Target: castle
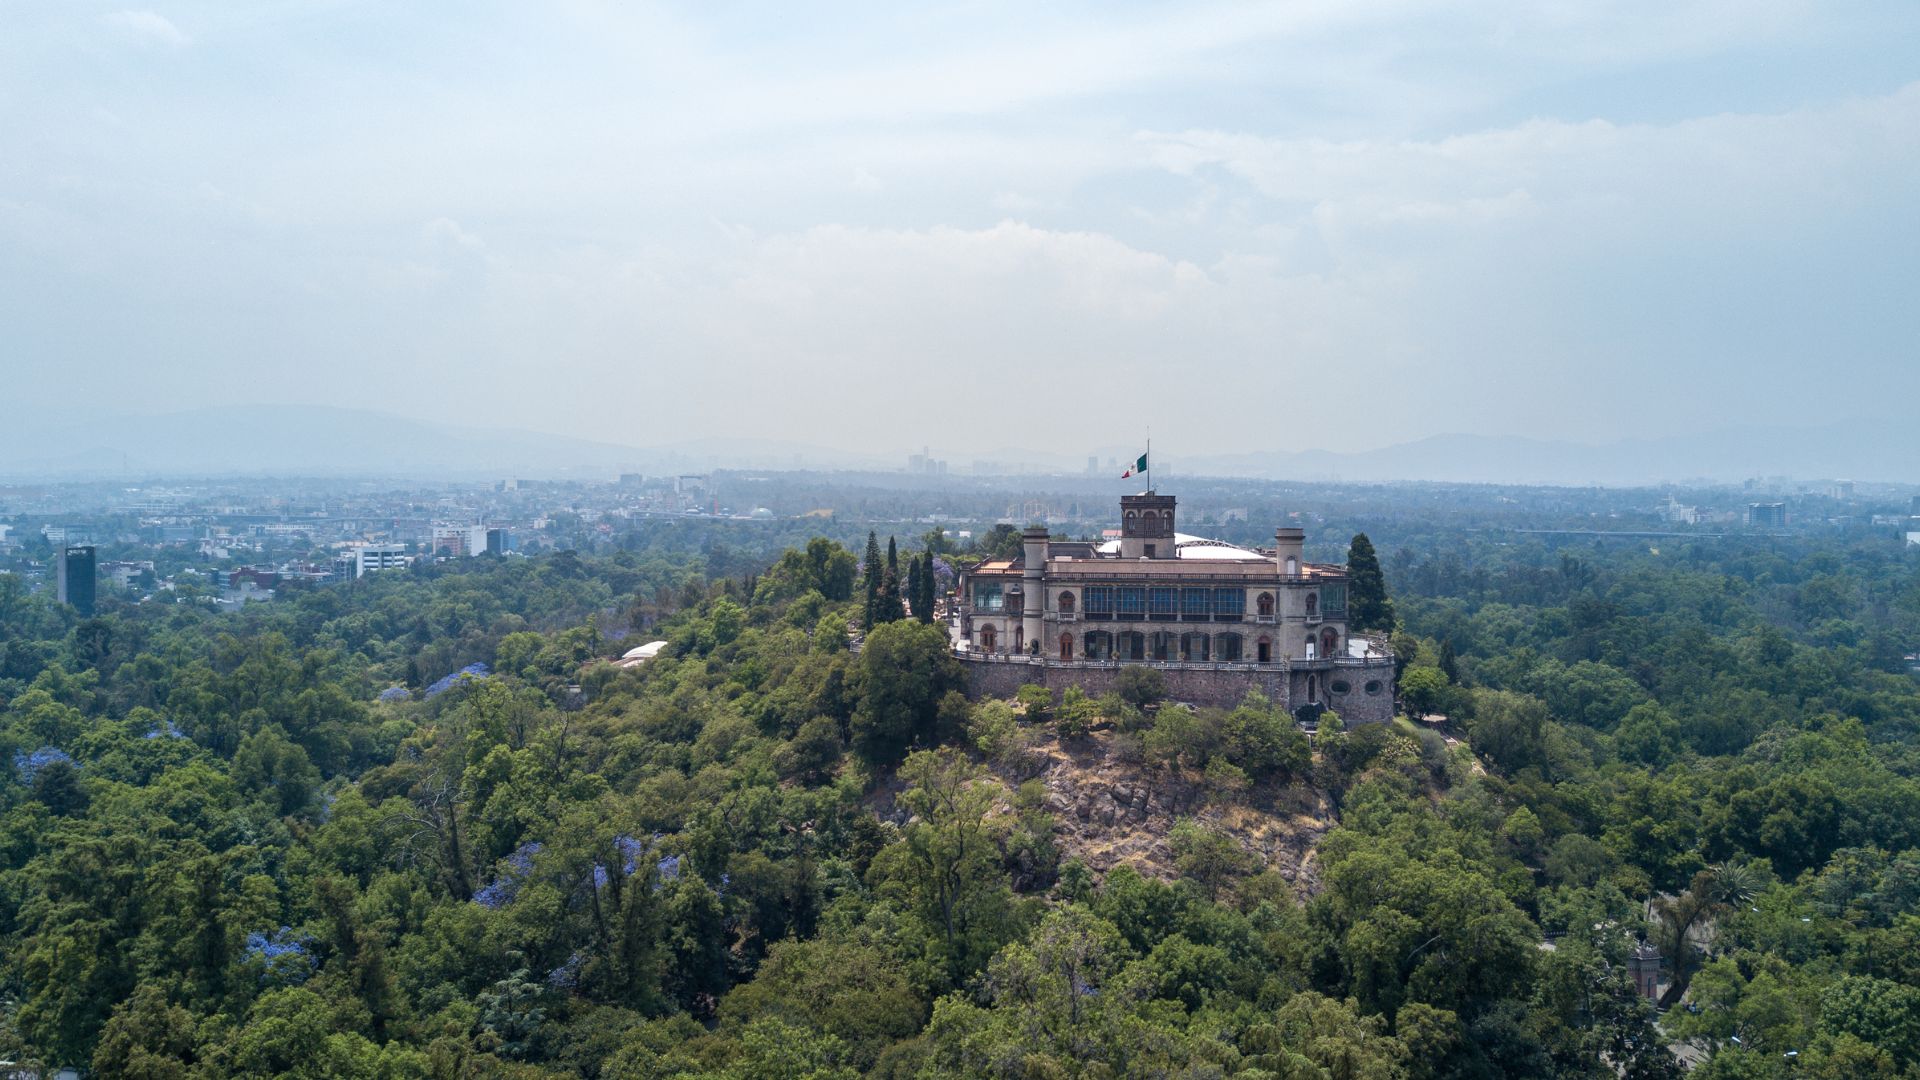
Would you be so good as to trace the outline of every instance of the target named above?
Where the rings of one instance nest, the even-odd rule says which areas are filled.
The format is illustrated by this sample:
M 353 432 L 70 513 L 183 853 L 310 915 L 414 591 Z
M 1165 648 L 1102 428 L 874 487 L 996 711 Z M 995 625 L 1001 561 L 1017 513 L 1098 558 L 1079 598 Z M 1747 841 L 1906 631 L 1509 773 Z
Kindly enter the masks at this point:
M 1176 532 L 1174 496 L 1148 493 L 1122 496 L 1120 538 L 1103 543 L 1052 541 L 1045 528 L 1027 528 L 1019 558 L 985 562 L 961 574 L 952 626 L 956 655 L 966 663 L 975 693 L 1005 696 L 1027 683 L 1059 689 L 1072 684 L 1094 694 L 1104 693 L 1127 665 L 1149 665 L 1161 671 L 1172 699 L 1203 705 L 1233 707 L 1253 688 L 1306 720 L 1332 708 L 1348 723 L 1388 721 L 1393 715 L 1393 658 L 1383 640 L 1348 633 L 1346 567 L 1304 562 L 1304 531 L 1280 527 L 1272 550 L 1252 550 Z

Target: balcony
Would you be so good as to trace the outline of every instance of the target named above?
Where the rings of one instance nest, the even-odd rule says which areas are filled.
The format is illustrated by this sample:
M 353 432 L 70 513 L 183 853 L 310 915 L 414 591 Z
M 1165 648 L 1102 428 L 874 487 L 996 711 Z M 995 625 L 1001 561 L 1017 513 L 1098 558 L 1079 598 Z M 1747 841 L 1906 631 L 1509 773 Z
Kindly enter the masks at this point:
M 1276 616 L 1272 615 L 1261 615 L 1257 614 L 1250 617 L 1258 624 L 1271 625 L 1276 624 Z

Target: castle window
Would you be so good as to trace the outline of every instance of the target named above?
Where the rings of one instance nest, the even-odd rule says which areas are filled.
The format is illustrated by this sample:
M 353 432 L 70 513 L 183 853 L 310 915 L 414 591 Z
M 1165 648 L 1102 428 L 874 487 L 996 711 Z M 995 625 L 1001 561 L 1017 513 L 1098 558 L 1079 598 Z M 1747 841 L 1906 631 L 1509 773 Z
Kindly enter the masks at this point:
M 1381 691 L 1384 685 L 1378 680 L 1369 680 L 1364 687 L 1366 692 L 1370 695 L 1378 695 Z
M 1257 641 L 1257 659 L 1259 663 L 1272 663 L 1272 643 L 1270 639 L 1263 636 Z
M 1285 561 L 1285 575 L 1290 578 L 1297 577 L 1299 573 L 1299 563 L 1297 558 L 1293 556 L 1289 556 Z
M 1344 695 L 1349 692 L 1351 688 L 1349 683 L 1343 680 L 1335 680 L 1330 683 L 1330 689 L 1332 693 Z
M 1204 588 L 1188 588 L 1181 591 L 1181 616 L 1188 621 L 1205 621 L 1209 613 L 1211 590 Z
M 1130 620 L 1138 620 L 1145 617 L 1147 603 L 1146 588 L 1137 586 L 1116 588 L 1116 616 L 1121 619 Z
M 1058 603 L 1058 610 L 1064 614 L 1072 614 L 1075 609 L 1075 595 L 1069 591 L 1063 591 L 1059 594 Z
M 1004 609 L 1002 585 L 996 582 L 992 583 L 982 582 L 973 585 L 974 607 L 976 611 L 998 612 Z
M 1180 636 L 1180 660 L 1188 662 L 1208 662 L 1211 658 L 1211 638 L 1207 633 L 1189 632 Z
M 1089 660 L 1106 660 L 1112 657 L 1112 634 L 1107 631 L 1089 631 L 1083 636 L 1084 656 Z
M 1073 657 L 1073 638 L 1070 633 L 1061 635 L 1059 641 L 1059 658 L 1063 661 L 1071 661 Z
M 1257 599 L 1257 614 L 1263 617 L 1272 617 L 1274 613 L 1275 597 L 1270 593 L 1262 592 Z
M 1344 618 L 1347 608 L 1347 587 L 1340 583 L 1328 583 L 1320 589 L 1322 613 L 1329 618 Z
M 1242 658 L 1242 651 L 1243 643 L 1241 634 L 1228 632 L 1217 635 L 1215 639 L 1215 658 L 1220 661 L 1231 662 L 1239 662 Z
M 1086 618 L 1098 620 L 1111 619 L 1113 614 L 1113 589 L 1109 586 L 1088 586 L 1081 591 L 1084 604 L 1084 614 Z
M 1340 642 L 1338 632 L 1331 627 L 1322 630 L 1320 643 L 1322 654 L 1329 658 L 1337 657 Z
M 1174 587 L 1155 586 L 1149 589 L 1149 617 L 1156 620 L 1170 620 L 1176 618 L 1179 612 L 1179 590 Z
M 1146 639 L 1143 633 L 1136 631 L 1128 631 L 1117 634 L 1117 656 L 1122 659 L 1139 661 L 1146 659 Z
M 1150 654 L 1153 660 L 1165 662 L 1173 658 L 1177 653 L 1177 638 L 1172 632 L 1160 631 L 1151 635 Z
M 1245 591 L 1238 588 L 1215 588 L 1212 600 L 1212 608 L 1215 619 L 1230 621 L 1238 621 L 1244 617 Z
M 1310 660 L 1317 658 L 1317 645 L 1315 637 L 1310 634 L 1306 636 L 1304 644 L 1305 650 L 1305 658 Z
M 1317 594 L 1311 592 L 1306 595 L 1305 604 L 1306 616 L 1311 619 L 1317 616 L 1318 612 L 1318 599 Z
M 984 625 L 980 631 L 980 642 L 983 649 L 988 652 L 994 652 L 996 645 L 997 634 L 995 626 L 990 625 Z

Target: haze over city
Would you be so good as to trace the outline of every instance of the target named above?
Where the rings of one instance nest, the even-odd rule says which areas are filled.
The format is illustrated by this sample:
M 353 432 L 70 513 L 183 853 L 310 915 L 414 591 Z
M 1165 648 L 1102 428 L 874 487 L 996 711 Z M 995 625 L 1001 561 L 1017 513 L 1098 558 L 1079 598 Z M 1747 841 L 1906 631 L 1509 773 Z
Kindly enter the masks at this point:
M 1373 448 L 1455 432 L 1592 441 L 1891 417 L 1920 389 L 1913 296 L 1920 237 L 1920 9 L 1897 3 L 1376 4 L 979 6 L 941 12 L 882 4 L 803 12 L 789 7 L 181 2 L 150 8 L 43 2 L 10 5 L 0 35 L 0 369 L 11 400 L 111 414 L 286 403 L 362 408 L 439 423 L 524 429 L 637 447 L 743 434 L 853 452 L 933 447 L 961 461 L 1018 446 L 1072 455 L 1128 447 L 1144 427 L 1186 455 Z

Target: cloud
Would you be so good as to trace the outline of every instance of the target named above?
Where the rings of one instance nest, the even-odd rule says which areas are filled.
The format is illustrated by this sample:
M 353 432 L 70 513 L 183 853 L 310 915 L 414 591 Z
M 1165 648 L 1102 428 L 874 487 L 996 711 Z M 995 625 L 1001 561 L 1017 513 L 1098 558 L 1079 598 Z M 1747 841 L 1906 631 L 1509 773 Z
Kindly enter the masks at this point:
M 126 395 L 184 394 L 167 366 L 115 360 L 139 354 L 181 359 L 206 381 L 248 375 L 268 352 L 294 372 L 329 365 L 347 375 L 320 395 L 374 372 L 423 411 L 645 442 L 731 425 L 778 437 L 920 441 L 927 400 L 968 440 L 1084 442 L 1152 411 L 1158 428 L 1205 449 L 1352 444 L 1468 428 L 1542 434 L 1582 425 L 1699 422 L 1802 407 L 1794 365 L 1814 355 L 1835 380 L 1886 397 L 1920 390 L 1910 301 L 1920 243 L 1920 96 L 1911 57 L 1897 52 L 1900 11 L 1865 12 L 1851 0 L 1629 0 L 1601 5 L 1495 0 L 1298 0 L 1145 6 L 984 4 L 961 11 L 872 9 L 794 21 L 641 4 L 490 8 L 458 21 L 406 6 L 294 2 L 169 8 L 199 35 L 195 60 L 124 81 L 67 60 L 67 20 L 30 5 L 23 30 L 0 37 L 0 66 L 18 65 L 17 107 L 1 111 L 0 225 L 0 304 L 12 299 L 37 350 L 15 382 L 24 394 L 56 392 L 65 362 L 97 362 Z M 190 38 L 156 12 L 124 10 L 82 28 L 174 48 Z M 630 393 L 660 404 L 636 435 Z M 863 416 L 857 437 L 830 417 Z
M 429 220 L 422 228 L 422 235 L 430 241 L 450 243 L 467 251 L 479 254 L 485 253 L 486 245 L 482 238 L 461 226 L 459 222 L 444 216 Z
M 165 16 L 151 10 L 124 10 L 102 15 L 99 19 L 106 25 L 122 33 L 147 43 L 173 47 L 184 47 L 193 40 Z

